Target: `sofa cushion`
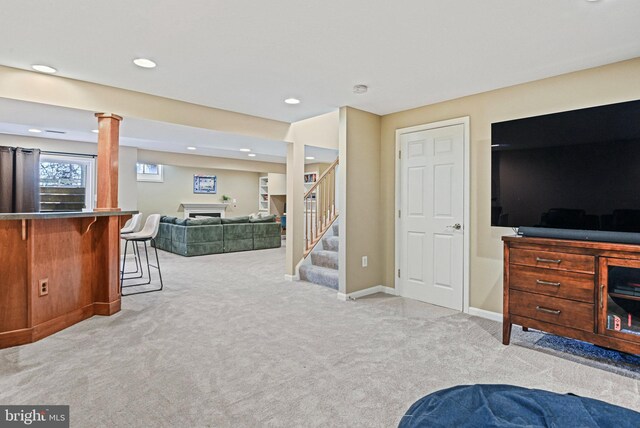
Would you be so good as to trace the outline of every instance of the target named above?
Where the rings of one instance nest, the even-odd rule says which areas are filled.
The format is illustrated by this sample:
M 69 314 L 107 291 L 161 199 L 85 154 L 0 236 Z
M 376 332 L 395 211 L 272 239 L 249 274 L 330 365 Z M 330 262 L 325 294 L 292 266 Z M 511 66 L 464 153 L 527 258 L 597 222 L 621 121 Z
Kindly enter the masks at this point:
M 253 249 L 256 250 L 271 248 L 277 248 L 281 247 L 282 240 L 280 236 L 272 236 L 268 237 L 254 237 L 253 244 Z
M 245 239 L 233 239 L 229 240 L 225 239 L 224 242 L 224 252 L 226 253 L 230 252 L 243 251 L 253 250 L 253 238 L 247 238 Z
M 248 216 L 239 216 L 241 217 L 236 217 L 222 218 L 221 221 L 222 224 L 233 224 L 248 223 L 250 217 Z
M 194 256 L 223 253 L 223 241 L 221 241 L 194 243 L 172 242 L 172 247 L 171 252 L 184 256 Z
M 177 219 L 176 217 L 170 216 L 162 216 L 160 220 L 161 223 L 165 223 L 174 224 Z
M 217 225 L 221 224 L 221 220 L 220 217 L 207 217 L 203 218 L 197 218 L 195 219 L 191 218 L 187 219 L 186 224 L 187 226 L 206 225 Z
M 184 243 L 188 245 L 198 243 L 214 242 L 223 240 L 223 227 L 220 225 L 205 225 L 201 226 L 177 227 L 174 226 L 172 232 L 172 243 Z
M 274 213 L 271 215 L 259 217 L 253 218 L 252 217 L 249 221 L 252 223 L 271 223 L 275 222 L 276 217 Z
M 253 223 L 253 234 L 254 238 L 273 237 L 281 237 L 281 224 L 273 222 L 271 223 Z
M 223 225 L 223 234 L 225 242 L 228 241 L 240 239 L 253 239 L 253 231 L 254 225 L 249 223 L 244 224 L 227 224 Z

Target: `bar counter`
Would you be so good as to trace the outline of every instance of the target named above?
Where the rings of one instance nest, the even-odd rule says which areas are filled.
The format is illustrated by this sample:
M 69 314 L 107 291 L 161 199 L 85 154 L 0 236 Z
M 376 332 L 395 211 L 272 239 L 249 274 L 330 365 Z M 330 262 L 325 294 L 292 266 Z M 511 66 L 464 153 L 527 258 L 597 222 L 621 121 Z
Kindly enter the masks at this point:
M 96 211 L 92 212 L 0 213 L 0 349 L 33 342 L 95 315 L 111 315 L 119 311 L 121 307 L 119 281 L 120 229 L 135 211 Z

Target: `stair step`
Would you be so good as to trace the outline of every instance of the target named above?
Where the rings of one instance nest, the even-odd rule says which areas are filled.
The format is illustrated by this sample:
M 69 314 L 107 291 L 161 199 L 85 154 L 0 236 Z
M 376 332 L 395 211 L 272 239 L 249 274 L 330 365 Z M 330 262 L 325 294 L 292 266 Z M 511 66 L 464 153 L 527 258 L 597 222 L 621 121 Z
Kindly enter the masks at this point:
M 325 286 L 333 289 L 338 290 L 338 283 L 339 279 L 338 274 L 338 270 L 319 266 L 309 265 L 302 265 L 299 270 L 300 276 L 302 280 Z
M 325 267 L 333 269 L 338 269 L 338 252 L 336 251 L 317 250 L 311 253 L 311 258 L 312 264 L 316 266 Z
M 327 251 L 339 251 L 339 237 L 335 236 L 331 236 L 333 237 L 327 237 L 322 239 L 322 241 L 323 249 Z
M 332 227 L 333 228 L 333 232 L 334 236 L 339 236 L 339 225 L 338 223 L 334 223 Z

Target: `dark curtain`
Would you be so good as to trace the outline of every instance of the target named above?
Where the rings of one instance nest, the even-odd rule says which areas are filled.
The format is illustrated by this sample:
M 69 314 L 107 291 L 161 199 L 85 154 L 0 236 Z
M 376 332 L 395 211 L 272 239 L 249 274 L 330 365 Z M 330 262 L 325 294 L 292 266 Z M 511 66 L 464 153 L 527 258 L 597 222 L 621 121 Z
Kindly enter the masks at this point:
M 0 212 L 8 213 L 13 212 L 38 212 L 40 207 L 39 165 L 40 155 L 40 149 L 33 149 L 17 148 L 0 146 Z

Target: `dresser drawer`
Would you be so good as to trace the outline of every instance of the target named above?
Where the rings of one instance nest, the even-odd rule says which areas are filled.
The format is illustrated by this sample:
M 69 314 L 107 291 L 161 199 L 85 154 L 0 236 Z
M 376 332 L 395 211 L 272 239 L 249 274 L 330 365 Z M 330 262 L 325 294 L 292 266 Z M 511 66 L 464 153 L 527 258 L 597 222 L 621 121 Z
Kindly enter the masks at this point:
M 515 248 L 510 250 L 509 258 L 511 264 L 531 266 L 549 269 L 590 273 L 595 273 L 595 256 L 556 252 L 533 250 Z
M 581 273 L 553 270 L 549 269 L 518 265 L 512 265 L 509 270 L 510 280 L 510 288 L 542 294 L 557 297 L 581 301 L 589 303 L 594 303 L 594 275 Z
M 509 296 L 509 306 L 511 314 L 534 319 L 550 323 L 569 327 L 590 332 L 594 332 L 594 305 L 590 304 L 516 290 L 511 290 Z

